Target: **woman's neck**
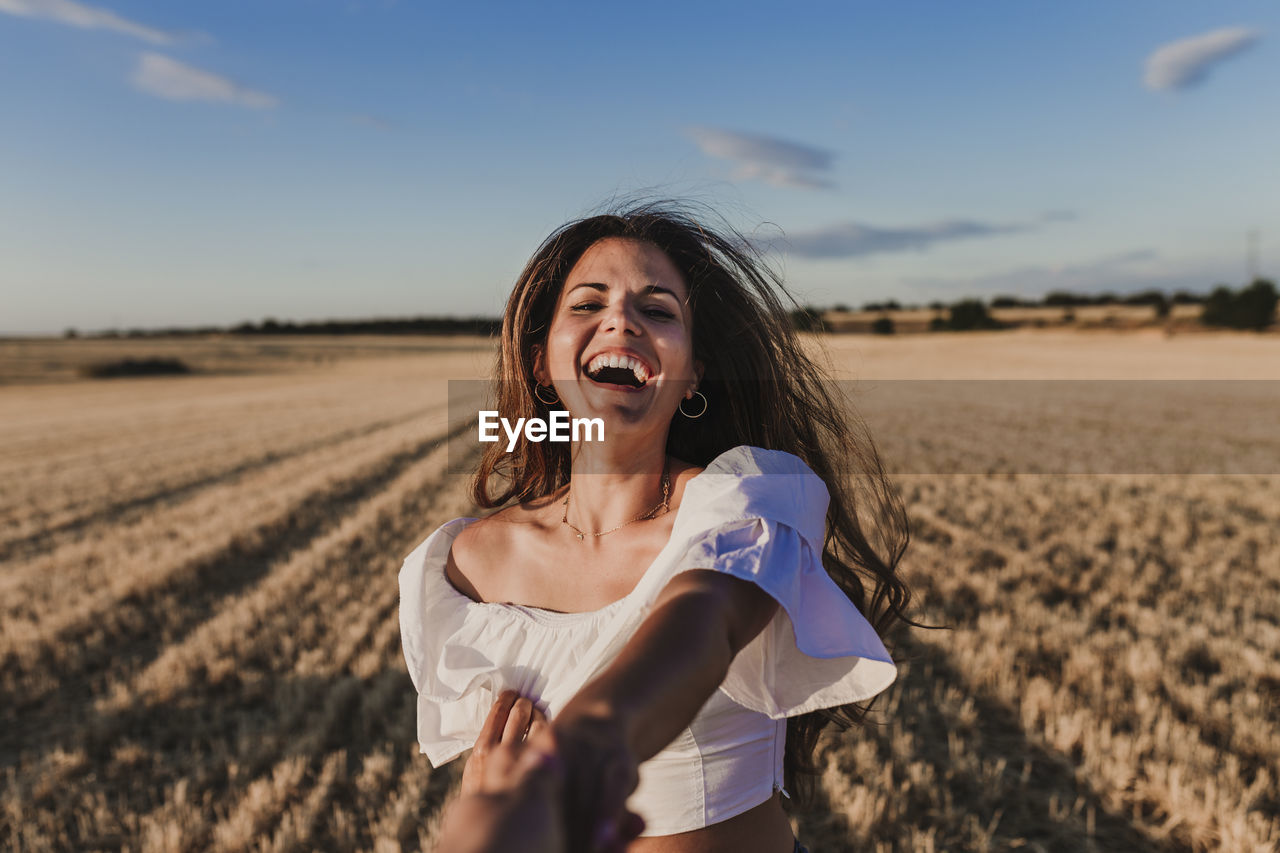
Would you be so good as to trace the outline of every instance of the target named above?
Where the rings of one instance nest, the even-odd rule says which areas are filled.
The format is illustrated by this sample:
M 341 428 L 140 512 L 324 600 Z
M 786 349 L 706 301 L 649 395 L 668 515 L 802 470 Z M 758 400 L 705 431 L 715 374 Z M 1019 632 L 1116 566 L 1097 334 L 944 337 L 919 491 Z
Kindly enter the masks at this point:
M 626 523 L 658 506 L 663 500 L 662 477 L 667 468 L 664 435 L 661 441 L 640 441 L 584 442 L 574 446 L 571 467 L 570 500 L 567 520 L 581 530 L 589 533 L 605 531 Z

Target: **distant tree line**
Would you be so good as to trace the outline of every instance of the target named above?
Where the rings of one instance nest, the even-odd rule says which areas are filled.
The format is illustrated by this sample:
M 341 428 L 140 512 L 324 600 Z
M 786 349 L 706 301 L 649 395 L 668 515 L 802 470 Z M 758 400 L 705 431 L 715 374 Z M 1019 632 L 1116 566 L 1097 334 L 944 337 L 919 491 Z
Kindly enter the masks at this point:
M 1065 320 L 1073 321 L 1075 307 L 1117 305 L 1149 305 L 1154 307 L 1156 318 L 1168 318 L 1174 305 L 1196 304 L 1204 305 L 1199 322 L 1212 326 L 1262 330 L 1275 323 L 1275 310 L 1280 297 L 1274 284 L 1270 280 L 1258 279 L 1237 292 L 1226 285 L 1218 285 L 1207 296 L 1180 289 L 1169 296 L 1161 290 L 1151 289 L 1123 295 L 1108 292 L 1093 294 L 1053 291 L 1038 300 L 1000 294 L 985 302 L 979 299 L 966 298 L 950 304 L 939 301 L 928 302 L 927 308 L 940 313 L 930 321 L 931 330 L 1005 329 L 1015 324 L 1002 322 L 991 315 L 990 309 L 1058 307 L 1065 309 Z M 872 323 L 871 332 L 879 334 L 893 334 L 894 322 L 887 312 L 920 310 L 922 305 L 904 304 L 892 300 L 862 303 L 860 311 L 883 313 Z M 790 315 L 796 328 L 805 331 L 820 331 L 823 327 L 822 310 L 813 306 L 806 306 Z M 854 311 L 847 304 L 837 304 L 831 309 L 838 312 Z
M 501 331 L 501 319 L 482 317 L 420 317 L 416 318 L 383 318 L 343 321 L 336 320 L 295 323 L 288 321 L 280 322 L 272 318 L 266 318 L 260 324 L 242 323 L 229 329 L 232 334 L 266 334 L 270 335 L 291 334 L 338 335 L 351 334 L 465 334 L 495 336 Z
M 1203 304 L 1200 321 L 1208 326 L 1263 330 L 1273 323 L 1279 295 L 1273 282 L 1259 278 L 1239 292 L 1220 284 L 1207 296 L 1180 290 L 1169 296 L 1157 289 L 1119 296 L 1113 293 L 1085 294 L 1054 290 L 1038 300 L 1002 295 L 987 300 L 965 298 L 949 305 L 940 301 L 929 302 L 927 308 L 940 313 L 931 320 L 931 330 L 1001 329 L 1014 325 L 997 320 L 988 309 L 1054 307 L 1067 309 L 1066 320 L 1074 320 L 1073 307 L 1104 305 L 1153 305 L 1158 318 L 1168 317 L 1172 305 Z M 91 336 L 110 338 L 173 337 L 221 334 L 248 335 L 440 335 L 457 334 L 498 336 L 502 320 L 489 317 L 422 317 L 412 318 L 384 318 L 295 322 L 264 318 L 260 323 L 244 322 L 229 328 L 211 326 L 121 330 L 111 329 Z M 871 324 L 873 333 L 892 334 L 896 329 L 888 312 L 920 310 L 923 306 L 889 301 L 863 303 L 861 311 L 884 313 Z M 800 331 L 819 332 L 825 329 L 823 318 L 826 309 L 807 304 L 789 312 L 793 326 Z M 64 332 L 66 338 L 79 337 L 81 333 L 71 327 Z M 836 304 L 832 310 L 843 312 L 853 311 L 847 304 Z
M 134 358 L 128 357 L 120 360 L 95 362 L 80 368 L 81 375 L 91 378 L 112 378 L 146 376 L 184 375 L 193 372 L 190 367 L 179 359 L 170 357 Z
M 266 318 L 259 323 L 244 322 L 228 328 L 215 326 L 177 327 L 120 330 L 110 329 L 92 336 L 106 338 L 128 338 L 205 336 L 219 334 L 248 335 L 337 335 L 366 334 L 370 335 L 453 334 L 496 336 L 501 330 L 501 319 L 486 317 L 420 317 L 416 318 L 378 318 L 362 320 L 334 320 L 303 322 L 279 321 L 273 318 Z M 68 338 L 77 338 L 81 333 L 70 327 L 63 335 Z
M 1200 321 L 1208 325 L 1236 328 L 1262 330 L 1274 322 L 1277 303 L 1280 297 L 1274 284 L 1268 280 L 1259 279 L 1237 293 L 1224 285 L 1215 288 L 1206 301 Z
M 930 331 L 962 331 L 1005 328 L 1010 325 L 993 318 L 984 303 L 975 299 L 960 300 L 951 306 L 946 318 L 937 316 L 932 319 L 930 325 Z
M 813 306 L 804 306 L 788 312 L 794 329 L 804 332 L 817 332 L 824 331 L 824 326 L 822 318 L 823 310 Z

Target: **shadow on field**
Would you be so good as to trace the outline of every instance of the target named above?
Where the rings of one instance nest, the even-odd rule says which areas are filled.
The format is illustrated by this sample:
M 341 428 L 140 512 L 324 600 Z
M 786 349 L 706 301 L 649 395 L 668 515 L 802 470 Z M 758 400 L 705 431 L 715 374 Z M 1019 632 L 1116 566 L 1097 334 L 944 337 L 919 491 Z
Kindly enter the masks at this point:
M 1190 848 L 1154 839 L 1122 815 L 1108 809 L 1099 793 L 1084 780 L 1069 758 L 1029 737 L 1016 713 L 1006 702 L 969 684 L 941 645 L 910 637 L 895 646 L 901 672 L 893 714 L 871 714 L 882 722 L 834 736 L 824 749 L 852 785 L 864 785 L 890 801 L 884 810 L 865 809 L 866 818 L 878 818 L 873 825 L 850 826 L 847 804 L 832 802 L 829 792 L 818 786 L 813 808 L 798 815 L 802 840 L 818 850 L 847 849 L 857 841 L 888 844 L 894 849 L 913 849 L 912 837 L 930 836 L 937 850 L 1029 849 L 1067 853 L 1086 851 L 1185 850 Z M 877 767 L 856 764 L 853 744 L 869 741 L 875 743 Z M 892 766 L 892 789 L 885 783 L 882 768 Z
M 418 542 L 453 494 L 438 475 L 430 477 L 309 564 L 305 582 L 284 599 L 206 639 L 208 646 L 167 664 L 167 683 L 155 672 L 142 693 L 126 693 L 133 678 L 170 646 L 189 636 L 296 550 L 307 548 L 415 462 L 445 446 L 447 433 L 390 454 L 346 482 L 308 496 L 288 517 L 184 570 L 147 594 L 119 602 L 127 621 L 116 612 L 92 626 L 59 667 L 32 660 L 18 675 L 45 676 L 22 695 L 7 691 L 0 709 L 0 849 L 135 849 L 161 840 L 163 849 L 206 849 L 234 835 L 248 845 L 255 840 L 316 849 L 368 849 L 392 841 L 400 849 L 418 849 L 421 833 L 462 771 L 459 761 L 434 772 L 416 749 L 414 690 L 399 650 L 395 559 Z
M 33 661 L 21 662 L 13 656 L 0 661 L 0 682 L 8 694 L 0 715 L 0 765 L 8 764 L 14 748 L 29 748 L 33 740 L 48 739 L 49 725 L 62 709 L 75 707 L 103 695 L 111 681 L 123 681 L 153 661 L 165 647 L 176 644 L 216 612 L 220 602 L 257 583 L 279 561 L 323 535 L 366 500 L 379 493 L 406 468 L 446 444 L 449 435 L 435 435 L 381 459 L 378 463 L 331 488 L 310 494 L 282 518 L 243 531 L 220 550 L 180 567 L 157 584 L 128 594 L 102 612 L 91 614 L 65 628 Z M 361 542 L 354 545 L 355 552 L 372 551 L 378 543 Z M 350 557 L 367 560 L 386 555 L 354 553 Z
M 399 416 L 344 430 L 280 450 L 274 450 L 226 468 L 94 509 L 56 524 L 50 524 L 29 535 L 0 545 L 0 560 L 19 558 L 27 559 L 57 547 L 66 540 L 78 538 L 94 527 L 105 524 L 121 526 L 136 520 L 149 510 L 182 501 L 203 489 L 232 482 L 246 474 L 328 447 L 368 436 L 423 417 L 440 409 L 437 404 Z
M 321 849 L 373 846 L 372 820 L 413 773 L 427 780 L 396 833 L 403 849 L 416 849 L 421 821 L 436 812 L 456 780 L 461 761 L 432 773 L 415 749 L 415 691 L 404 668 L 393 664 L 363 679 L 347 672 L 321 676 L 284 675 L 250 659 L 230 673 L 193 680 L 183 691 L 163 701 L 140 700 L 120 710 L 102 712 L 86 706 L 55 735 L 37 739 L 29 751 L 18 746 L 13 764 L 28 827 L 77 847 L 124 848 L 143 834 L 142 816 L 175 809 L 175 821 L 191 827 L 196 848 L 209 845 L 213 826 L 247 800 L 263 800 L 264 810 L 254 821 L 255 836 L 268 839 L 289 812 L 321 790 L 328 816 L 338 807 L 355 816 L 342 839 L 322 814 L 306 840 Z M 845 777 L 892 802 L 870 825 L 851 826 L 853 802 L 836 802 L 819 786 L 813 809 L 799 815 L 801 839 L 817 851 L 850 849 L 858 839 L 911 850 L 911 834 L 932 836 L 939 850 L 1027 849 L 1053 851 L 1116 851 L 1180 849 L 1156 841 L 1107 808 L 1066 757 L 1029 739 L 1009 705 L 967 685 L 941 646 L 915 640 L 897 647 L 903 671 L 894 713 L 884 721 L 834 740 L 828 748 Z M 876 768 L 854 767 L 850 743 L 874 743 Z M 272 779 L 290 768 L 283 790 L 253 793 L 249 787 Z M 112 816 L 86 820 L 86 802 L 110 801 Z M 361 781 L 367 763 L 388 764 L 375 786 Z M 959 713 L 956 690 L 974 704 L 968 720 Z M 0 819 L 0 841 L 15 831 Z M 878 770 L 893 767 L 892 785 Z
M 142 816 L 160 814 L 181 827 L 186 846 L 203 850 L 213 842 L 213 827 L 247 801 L 253 810 L 252 836 L 269 840 L 291 811 L 306 810 L 318 795 L 325 804 L 306 832 L 307 845 L 319 849 L 372 848 L 375 822 L 410 773 L 426 779 L 397 833 L 401 850 L 417 849 L 422 818 L 436 812 L 460 773 L 461 763 L 433 772 L 416 748 L 414 705 L 417 695 L 404 667 L 388 668 L 364 679 L 351 675 L 274 677 L 248 666 L 244 678 L 232 673 L 215 684 L 200 682 L 164 702 L 141 701 L 115 713 L 91 711 L 55 742 L 43 742 L 38 751 L 75 756 L 74 761 L 39 762 L 39 754 L 22 754 L 10 780 L 22 794 L 23 834 L 37 834 L 75 849 L 132 847 L 147 831 Z M 336 837 L 328 819 L 338 806 L 357 818 Z M 19 831 L 0 816 L 0 842 L 11 843 Z M 85 807 L 94 801 L 111 803 L 110 815 Z M 378 768 L 363 774 L 367 762 Z

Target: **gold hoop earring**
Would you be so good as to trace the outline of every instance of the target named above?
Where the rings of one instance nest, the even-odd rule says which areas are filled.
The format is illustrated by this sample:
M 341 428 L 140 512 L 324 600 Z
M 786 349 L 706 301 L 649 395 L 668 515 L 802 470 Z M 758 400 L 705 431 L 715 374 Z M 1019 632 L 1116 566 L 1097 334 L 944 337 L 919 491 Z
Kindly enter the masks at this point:
M 553 386 L 543 386 L 535 384 L 533 392 L 535 397 L 546 405 L 551 406 L 561 401 Z M 544 387 L 549 388 L 554 396 L 554 399 L 550 400 L 545 399 L 540 392 Z
M 702 398 L 702 407 L 700 411 L 695 414 L 690 414 L 683 409 L 684 398 L 677 407 L 681 414 L 690 419 L 695 419 L 699 418 L 705 414 L 708 408 L 708 401 L 705 395 L 698 391 L 694 391 L 695 396 Z

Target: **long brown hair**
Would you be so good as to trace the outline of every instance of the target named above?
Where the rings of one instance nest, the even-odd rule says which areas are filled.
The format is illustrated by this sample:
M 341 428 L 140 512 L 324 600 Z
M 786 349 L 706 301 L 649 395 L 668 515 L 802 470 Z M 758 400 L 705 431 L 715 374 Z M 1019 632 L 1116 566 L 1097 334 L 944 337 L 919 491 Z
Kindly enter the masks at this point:
M 570 222 L 547 237 L 523 270 L 505 307 L 497 366 L 497 409 L 507 417 L 548 417 L 548 407 L 534 395 L 533 347 L 545 344 L 555 305 L 570 270 L 589 247 L 604 238 L 629 238 L 648 242 L 665 252 L 685 278 L 692 313 L 694 357 L 706 366 L 699 388 L 709 401 L 705 416 L 695 420 L 675 416 L 668 435 L 667 453 L 701 467 L 732 446 L 749 445 L 792 453 L 804 461 L 827 486 L 830 496 L 822 563 L 833 580 L 883 637 L 896 621 L 918 624 L 904 615 L 911 593 L 895 570 L 909 542 L 909 526 L 902 500 L 888 479 L 866 427 L 799 341 L 780 295 L 799 308 L 759 249 L 726 224 L 712 231 L 676 203 L 651 201 Z M 569 445 L 550 442 L 521 442 L 510 454 L 500 445 L 488 445 L 471 487 L 475 504 L 488 508 L 545 497 L 570 481 Z M 821 710 L 788 719 L 784 764 L 785 784 L 803 803 L 811 799 L 818 737 L 829 724 L 841 729 L 862 723 L 870 702 Z M 860 514 L 867 516 L 873 542 L 864 530 Z M 500 481 L 493 495 L 489 484 Z

